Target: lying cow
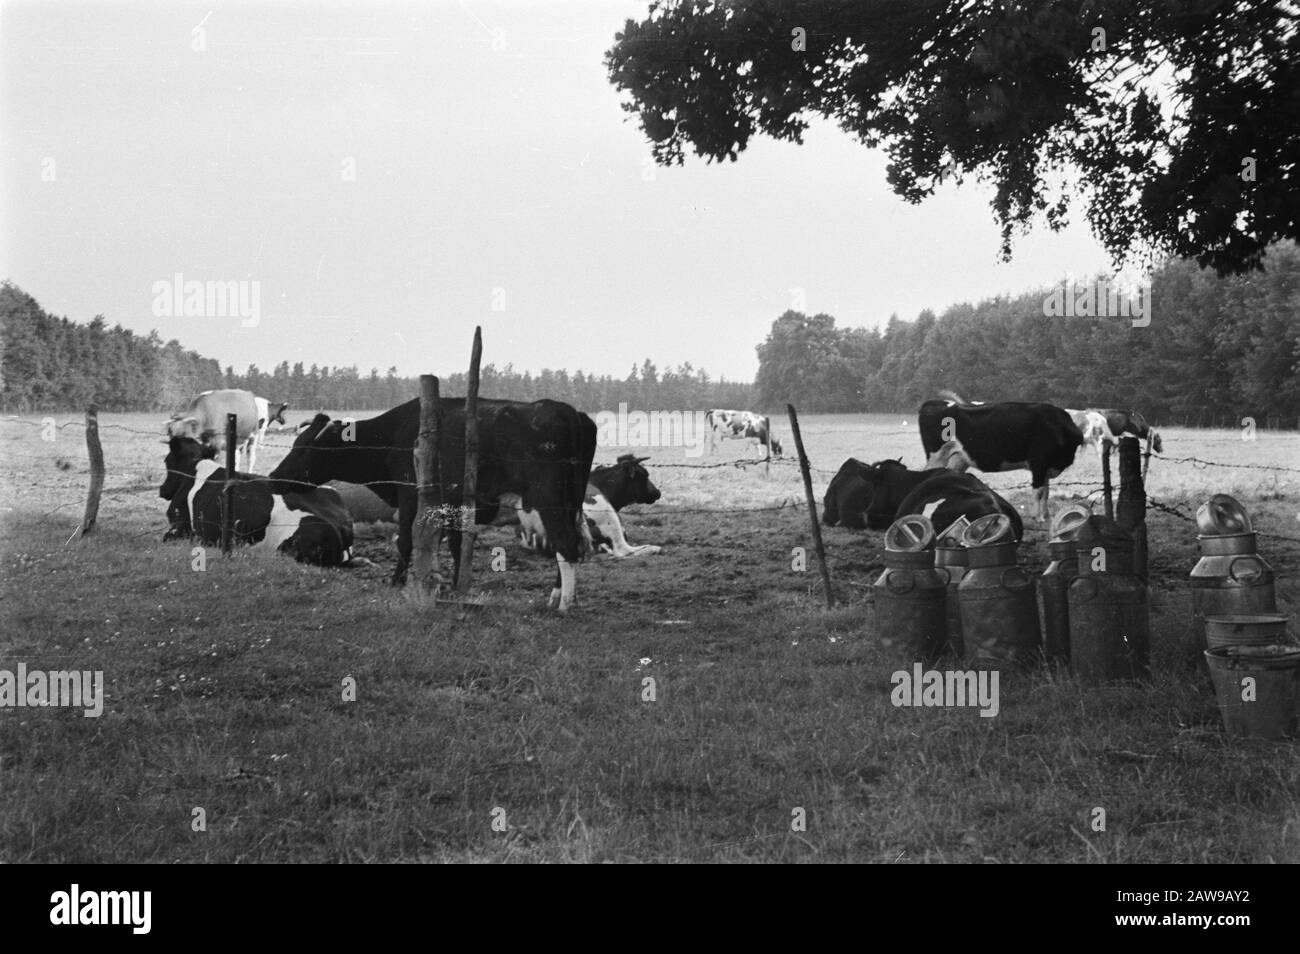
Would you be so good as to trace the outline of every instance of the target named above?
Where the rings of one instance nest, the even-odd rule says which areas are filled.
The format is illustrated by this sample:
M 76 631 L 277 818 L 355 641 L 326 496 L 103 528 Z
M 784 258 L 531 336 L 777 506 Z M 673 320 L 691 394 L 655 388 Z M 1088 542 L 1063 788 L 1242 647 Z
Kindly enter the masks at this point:
M 557 576 L 548 604 L 565 613 L 575 597 L 575 565 L 592 547 L 581 509 L 596 447 L 596 426 L 590 417 L 559 401 L 519 402 L 479 398 L 478 407 L 479 450 L 474 523 L 491 524 L 502 507 L 515 509 L 525 530 L 536 536 L 545 552 L 556 554 Z M 412 552 L 412 532 L 418 505 L 413 452 L 420 427 L 420 400 L 416 398 L 375 417 L 346 424 L 319 413 L 297 437 L 288 455 L 271 474 L 271 479 L 318 485 L 334 479 L 364 484 L 398 510 L 398 559 L 392 580 L 395 586 L 405 582 Z M 465 469 L 465 399 L 441 398 L 442 425 L 439 432 L 438 457 L 444 484 L 434 487 L 435 502 L 446 508 L 459 508 L 463 497 L 461 485 Z M 462 528 L 452 520 L 437 529 L 446 532 L 457 576 L 460 569 Z
M 225 450 L 226 421 L 228 414 L 236 414 L 236 454 L 245 456 L 245 472 L 255 472 L 257 446 L 264 442 L 268 428 L 274 423 L 287 427 L 283 413 L 289 406 L 286 402 L 273 405 L 267 400 L 242 389 L 225 389 L 202 392 L 192 400 L 188 410 L 174 415 L 165 428 L 168 437 L 189 437 L 213 448 L 217 454 Z
M 823 521 L 831 526 L 839 524 L 855 529 L 886 530 L 898 517 L 910 514 L 924 514 L 936 527 L 945 528 L 963 516 L 970 520 L 992 513 L 1005 513 L 1011 521 L 1016 540 L 1023 535 L 1023 522 L 1018 512 L 1003 498 L 973 475 L 946 468 L 911 471 L 898 460 L 885 460 L 868 465 L 851 458 L 843 464 L 827 491 Z
M 631 545 L 626 540 L 618 513 L 624 506 L 633 503 L 651 504 L 660 499 L 660 492 L 649 479 L 648 473 L 642 465 L 647 458 L 627 454 L 619 457 L 616 465 L 592 468 L 583 508 L 594 544 L 598 550 L 603 549 L 617 558 L 659 554 L 661 547 L 653 545 Z
M 948 441 L 957 441 L 966 457 L 981 471 L 990 472 L 1030 469 L 1040 520 L 1048 520 L 1049 481 L 1071 465 L 1084 436 L 1065 409 L 1046 403 L 1007 402 L 988 404 L 966 402 L 948 391 L 946 399 L 926 401 L 919 410 L 918 423 L 926 456 L 934 454 Z
M 258 545 L 261 551 L 288 553 L 300 562 L 336 567 L 350 562 L 353 539 L 353 524 L 340 496 L 331 488 L 280 486 L 273 481 L 236 472 L 233 491 L 234 543 L 241 545 Z M 216 451 L 192 438 L 176 437 L 170 439 L 166 460 L 167 476 L 158 494 L 169 501 L 168 515 L 171 526 L 163 540 L 193 536 L 206 545 L 221 543 L 222 490 L 227 474 L 212 458 Z

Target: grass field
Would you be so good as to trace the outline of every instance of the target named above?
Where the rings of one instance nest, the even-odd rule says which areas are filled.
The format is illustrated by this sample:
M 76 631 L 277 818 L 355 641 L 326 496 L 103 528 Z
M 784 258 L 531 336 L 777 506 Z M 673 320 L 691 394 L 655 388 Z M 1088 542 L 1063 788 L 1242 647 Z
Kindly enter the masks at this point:
M 160 542 L 165 527 L 158 417 L 105 414 L 101 419 L 108 475 L 96 533 L 70 541 L 84 505 L 88 466 L 79 416 L 60 415 L 56 440 L 43 440 L 39 417 L 2 421 L 0 668 L 103 669 L 107 700 L 100 719 L 66 709 L 0 708 L 0 862 L 217 861 L 701 861 L 1300 862 L 1300 764 L 1293 744 L 1225 739 L 1209 679 L 1188 664 L 1188 574 L 1196 560 L 1192 512 L 1210 492 L 1233 492 L 1253 514 L 1264 554 L 1275 568 L 1282 611 L 1293 612 L 1300 594 L 1300 434 L 1164 430 L 1166 460 L 1152 460 L 1148 493 L 1182 515 L 1150 511 L 1152 681 L 1090 689 L 1046 672 L 1003 673 L 999 715 L 981 719 L 975 710 L 894 708 L 889 674 L 910 665 L 879 647 L 869 585 L 880 570 L 881 534 L 824 530 L 838 606 L 825 610 L 796 466 L 683 468 L 753 455 L 741 441 L 690 461 L 676 447 L 642 449 L 663 500 L 624 512 L 630 541 L 662 545 L 659 557 L 597 560 L 578 569 L 578 605 L 567 619 L 544 610 L 555 564 L 515 547 L 507 527 L 482 534 L 476 577 L 487 607 L 450 609 L 388 587 L 390 527 L 361 529 L 358 551 L 377 563 L 357 570 L 320 570 L 249 551 L 193 569 L 189 544 Z M 922 463 L 914 418 L 814 415 L 802 421 L 817 501 L 845 456 Z M 1101 483 L 1096 456 L 1083 452 L 1053 493 L 1054 506 Z M 1027 513 L 1033 508 L 1025 472 L 986 477 Z M 1031 519 L 1022 559 L 1041 569 L 1043 535 Z M 490 573 L 485 549 L 507 549 L 508 571 Z M 792 547 L 809 547 L 808 573 L 791 571 Z M 259 461 L 269 471 L 289 444 L 284 436 Z M 343 701 L 345 678 L 356 680 L 356 701 Z M 1105 809 L 1105 831 L 1093 830 L 1094 809 Z M 601 448 L 596 462 L 611 461 L 620 448 Z M 787 425 L 776 429 L 793 454 Z

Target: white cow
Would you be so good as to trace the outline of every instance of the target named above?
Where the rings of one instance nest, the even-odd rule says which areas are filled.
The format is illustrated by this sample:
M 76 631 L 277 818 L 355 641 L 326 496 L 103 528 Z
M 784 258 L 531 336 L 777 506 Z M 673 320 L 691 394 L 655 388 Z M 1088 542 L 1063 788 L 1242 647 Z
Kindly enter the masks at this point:
M 273 412 L 271 402 L 242 389 L 223 389 L 202 392 L 192 400 L 187 411 L 174 414 L 166 426 L 167 437 L 191 437 L 221 453 L 225 450 L 226 416 L 232 413 L 236 415 L 236 453 L 245 455 L 245 468 L 236 467 L 237 471 L 255 473 L 256 447 L 264 440 L 269 425 L 274 422 L 284 425 L 284 411 L 290 406 L 286 403 L 277 404 Z

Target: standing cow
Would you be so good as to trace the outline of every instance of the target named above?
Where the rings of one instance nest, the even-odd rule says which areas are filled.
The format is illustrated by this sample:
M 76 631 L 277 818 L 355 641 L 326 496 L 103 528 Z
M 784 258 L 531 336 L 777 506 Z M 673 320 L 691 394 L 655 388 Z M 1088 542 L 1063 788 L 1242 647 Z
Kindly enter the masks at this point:
M 228 414 L 236 414 L 236 453 L 245 455 L 245 472 L 255 472 L 257 446 L 264 441 L 268 427 L 274 422 L 285 426 L 284 411 L 290 406 L 286 403 L 274 404 L 243 389 L 222 389 L 202 392 L 192 400 L 187 410 L 173 415 L 166 428 L 167 437 L 190 437 L 220 453 L 225 450 L 226 419 Z
M 565 613 L 573 601 L 575 589 L 574 565 L 592 548 L 581 509 L 596 448 L 596 426 L 590 417 L 563 403 L 546 399 L 530 403 L 483 399 L 478 400 L 479 460 L 476 484 L 475 523 L 492 524 L 502 506 L 515 508 L 525 531 L 536 536 L 543 552 L 554 553 L 559 566 L 549 605 Z M 298 435 L 288 455 L 270 475 L 272 479 L 320 485 L 334 479 L 365 485 L 398 510 L 398 562 L 391 580 L 395 586 L 405 582 L 412 551 L 412 530 L 418 504 L 413 453 L 420 425 L 420 400 L 414 399 L 371 419 L 351 422 L 332 421 L 321 413 Z M 437 504 L 461 507 L 465 456 L 465 399 L 442 398 L 438 453 L 443 484 L 433 489 Z M 461 530 L 453 524 L 446 527 L 457 576 L 459 572 Z
M 979 470 L 989 472 L 1029 469 L 1037 499 L 1039 520 L 1048 520 L 1049 481 L 1071 465 L 1083 440 L 1083 434 L 1067 411 L 1052 404 L 1019 402 L 981 403 L 966 402 L 950 392 L 940 392 L 947 394 L 947 399 L 926 401 L 918 411 L 918 422 L 926 457 L 937 453 L 950 441 L 958 442 L 962 453 Z

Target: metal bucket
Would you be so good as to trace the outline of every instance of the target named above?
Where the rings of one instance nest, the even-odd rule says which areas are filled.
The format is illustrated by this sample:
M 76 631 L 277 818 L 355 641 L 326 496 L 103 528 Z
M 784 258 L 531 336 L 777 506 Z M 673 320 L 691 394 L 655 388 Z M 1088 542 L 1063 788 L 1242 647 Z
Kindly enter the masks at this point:
M 1051 561 L 1038 580 L 1039 603 L 1042 619 L 1043 651 L 1049 661 L 1068 665 L 1070 658 L 1069 627 L 1069 603 L 1068 592 L 1070 584 L 1078 575 L 1077 553 L 1073 540 L 1051 541 L 1048 548 Z
M 1269 646 L 1233 648 L 1222 647 L 1206 650 L 1204 654 L 1213 679 L 1219 706 L 1227 735 L 1237 737 L 1275 739 L 1296 735 L 1297 701 L 1300 697 L 1300 648 Z
M 1212 616 L 1205 619 L 1205 634 L 1209 649 L 1255 646 L 1283 645 L 1293 643 L 1287 632 L 1289 617 L 1278 614 Z

